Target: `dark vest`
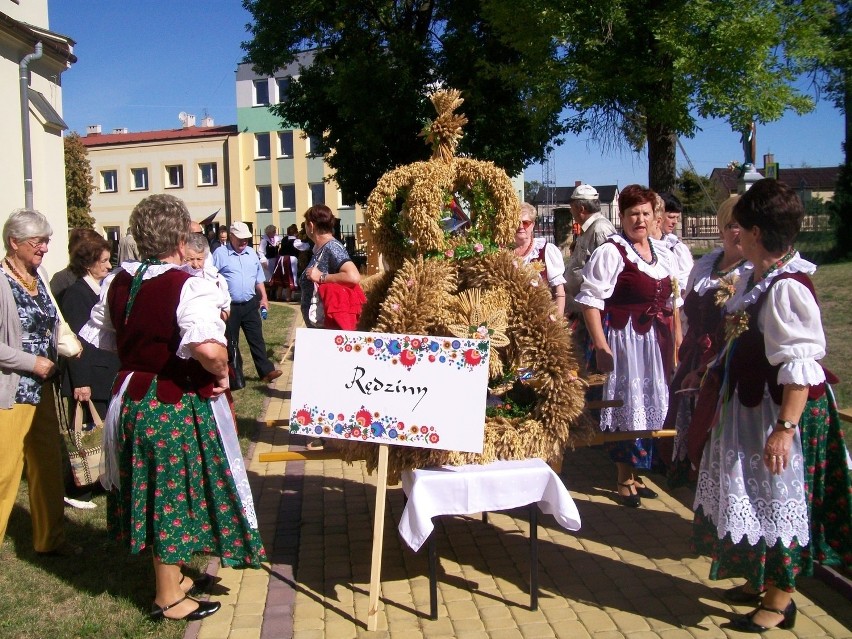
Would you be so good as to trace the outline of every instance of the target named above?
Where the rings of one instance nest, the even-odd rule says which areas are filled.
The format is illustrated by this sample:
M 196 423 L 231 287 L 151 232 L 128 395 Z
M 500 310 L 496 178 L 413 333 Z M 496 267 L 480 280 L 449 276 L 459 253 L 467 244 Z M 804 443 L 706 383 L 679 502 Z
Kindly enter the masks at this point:
M 755 407 L 760 405 L 766 386 L 774 403 L 780 405 L 782 400 L 783 388 L 777 381 L 780 365 L 771 366 L 766 355 L 764 336 L 758 326 L 758 317 L 767 297 L 767 293 L 779 280 L 792 279 L 804 285 L 814 297 L 814 303 L 817 304 L 815 290 L 809 277 L 802 273 L 783 273 L 772 280 L 767 288 L 750 308 L 748 327 L 732 344 L 728 362 L 726 400 L 730 399 L 734 391 L 738 390 L 739 402 L 746 407 Z M 824 392 L 824 383 L 809 388 L 809 398 L 814 399 L 820 397 Z
M 545 252 L 546 244 L 540 248 L 536 251 L 535 255 L 531 258 L 529 263 L 538 262 L 545 262 Z M 540 275 L 545 282 L 545 283 L 549 283 L 549 282 L 546 270 L 546 262 L 545 267 L 540 271 Z
M 289 256 L 298 257 L 300 252 L 294 245 L 295 241 L 295 238 L 285 237 L 282 241 L 280 245 L 279 251 L 279 255 L 284 256 Z
M 724 315 L 723 311 L 715 303 L 715 290 L 707 291 L 703 296 L 692 290 L 687 295 L 684 301 L 683 310 L 687 318 L 689 327 L 687 333 L 684 337 L 679 353 L 679 361 L 695 363 L 706 363 L 709 357 L 718 352 L 724 342 L 724 337 L 720 329 Z
M 108 293 L 107 302 L 116 332 L 118 352 L 121 365 L 114 389 L 115 393 L 130 372 L 135 373 L 127 389 L 128 395 L 135 401 L 142 400 L 152 383 L 157 383 L 156 396 L 163 403 L 176 404 L 185 393 L 195 393 L 204 398 L 211 397 L 215 378 L 194 359 L 184 360 L 176 355 L 181 337 L 175 314 L 183 285 L 191 276 L 183 271 L 172 269 L 161 275 L 143 282 L 136 297 L 130 316 L 125 317 L 132 276 L 123 270 L 114 279 Z
M 653 326 L 660 347 L 663 365 L 668 373 L 672 364 L 672 346 L 671 321 L 672 311 L 667 306 L 672 290 L 670 277 L 657 280 L 639 270 L 638 266 L 628 259 L 626 249 L 616 241 L 608 240 L 621 254 L 624 267 L 617 280 L 612 296 L 605 300 L 604 312 L 608 317 L 610 326 L 620 330 L 625 328 L 630 319 L 634 330 L 640 334 L 646 334 Z

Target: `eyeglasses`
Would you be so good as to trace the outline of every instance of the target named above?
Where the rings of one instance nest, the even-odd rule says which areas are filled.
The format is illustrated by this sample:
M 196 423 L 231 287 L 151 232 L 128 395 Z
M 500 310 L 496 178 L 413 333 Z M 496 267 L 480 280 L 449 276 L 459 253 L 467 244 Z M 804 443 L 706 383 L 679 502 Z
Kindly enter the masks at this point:
M 32 248 L 36 249 L 43 246 L 47 248 L 50 242 L 50 238 L 36 238 L 27 240 L 26 239 L 26 243 L 30 245 Z
M 521 220 L 518 227 L 519 229 L 521 228 L 528 229 L 534 225 L 534 221 L 530 220 Z
M 729 223 L 724 226 L 724 230 L 737 232 L 741 230 L 741 226 L 737 223 Z

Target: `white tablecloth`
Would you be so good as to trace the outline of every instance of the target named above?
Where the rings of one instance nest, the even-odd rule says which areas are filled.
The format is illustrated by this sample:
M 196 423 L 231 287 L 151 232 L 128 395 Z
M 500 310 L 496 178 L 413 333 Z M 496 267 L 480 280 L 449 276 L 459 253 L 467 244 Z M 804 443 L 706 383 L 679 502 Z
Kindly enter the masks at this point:
M 416 552 L 428 538 L 434 527 L 431 520 L 434 516 L 505 510 L 537 502 L 542 512 L 553 515 L 562 527 L 572 531 L 580 529 L 580 517 L 574 502 L 558 475 L 541 458 L 515 461 L 499 461 L 486 465 L 448 466 L 405 471 L 402 476 L 403 489 L 408 498 L 398 529 L 405 542 Z

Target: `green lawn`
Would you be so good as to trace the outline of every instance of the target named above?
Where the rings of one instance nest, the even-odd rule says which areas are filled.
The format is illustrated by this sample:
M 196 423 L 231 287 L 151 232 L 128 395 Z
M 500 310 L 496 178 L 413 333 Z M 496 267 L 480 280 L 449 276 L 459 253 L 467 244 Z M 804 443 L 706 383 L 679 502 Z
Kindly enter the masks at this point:
M 147 613 L 153 599 L 153 572 L 150 555 L 132 556 L 122 547 L 111 541 L 106 535 L 105 496 L 96 497 L 97 508 L 93 510 L 66 509 L 68 540 L 85 548 L 84 554 L 77 558 L 45 558 L 37 556 L 32 549 L 27 487 L 24 480 L 11 518 L 5 541 L 0 548 L 0 639 L 50 638 L 99 639 L 177 639 L 183 636 L 187 624 L 180 622 L 155 623 L 148 620 Z M 247 387 L 234 393 L 239 430 L 244 452 L 248 447 L 264 402 L 267 387 L 255 377 L 251 360 L 246 365 Z M 278 360 L 290 331 L 295 306 L 273 303 L 269 319 L 263 324 L 268 351 Z M 200 556 L 191 564 L 194 569 L 203 570 L 208 560 Z
M 842 381 L 834 386 L 839 407 L 844 408 L 852 407 L 852 342 L 849 337 L 850 317 L 852 310 L 852 262 L 825 265 L 819 267 L 813 279 L 815 284 L 820 304 L 827 341 L 827 355 L 823 362 L 824 366 L 836 374 Z M 845 430 L 852 432 L 851 428 Z

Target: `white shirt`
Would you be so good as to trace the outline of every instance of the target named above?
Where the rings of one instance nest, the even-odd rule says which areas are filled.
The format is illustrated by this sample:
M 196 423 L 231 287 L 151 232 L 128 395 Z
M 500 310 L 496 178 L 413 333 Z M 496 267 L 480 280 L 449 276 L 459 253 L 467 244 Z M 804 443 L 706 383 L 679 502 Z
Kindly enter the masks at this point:
M 579 293 L 575 298 L 576 302 L 582 305 L 603 310 L 605 305 L 605 300 L 612 296 L 619 276 L 624 268 L 624 262 L 621 254 L 614 243 L 606 242 L 595 250 L 583 269 L 583 281 Z M 662 280 L 671 276 L 673 265 L 673 255 L 661 241 L 648 238 L 658 259 L 651 265 L 640 258 L 630 243 L 620 235 L 614 235 L 609 238 L 626 249 L 627 259 L 637 266 L 638 270 L 656 280 Z M 676 301 L 676 306 L 682 306 L 682 298 Z M 671 298 L 667 306 L 671 307 Z
M 176 314 L 181 340 L 176 354 L 183 359 L 191 359 L 190 346 L 210 341 L 215 341 L 226 347 L 225 324 L 220 318 L 219 307 L 221 297 L 218 289 L 211 281 L 197 277 L 190 277 L 182 287 Z M 107 295 L 117 272 L 113 272 L 102 281 L 100 299 L 93 308 L 88 322 L 80 331 L 79 336 L 96 347 L 115 352 L 117 348 L 116 335 L 107 304 Z M 173 264 L 150 265 L 143 275 L 143 281 L 147 281 L 172 269 L 182 268 Z M 141 264 L 138 263 L 124 263 L 121 268 L 133 275 Z
M 563 258 L 559 249 L 544 238 L 537 237 L 533 239 L 533 244 L 531 250 L 522 258 L 523 264 L 530 264 L 544 247 L 544 261 L 546 275 L 549 286 L 553 287 L 566 282 L 564 275 L 565 267 Z

